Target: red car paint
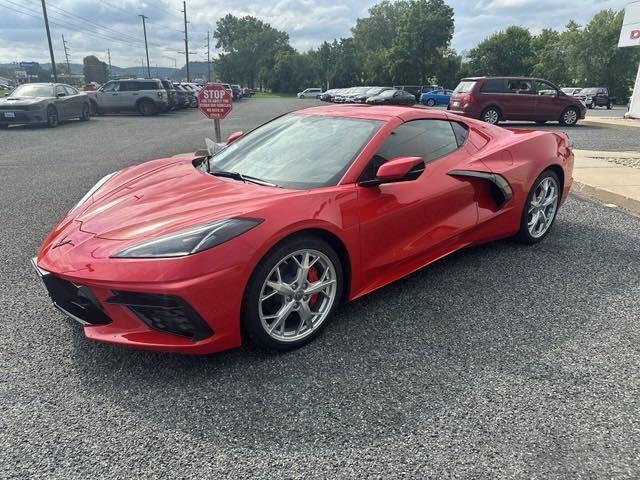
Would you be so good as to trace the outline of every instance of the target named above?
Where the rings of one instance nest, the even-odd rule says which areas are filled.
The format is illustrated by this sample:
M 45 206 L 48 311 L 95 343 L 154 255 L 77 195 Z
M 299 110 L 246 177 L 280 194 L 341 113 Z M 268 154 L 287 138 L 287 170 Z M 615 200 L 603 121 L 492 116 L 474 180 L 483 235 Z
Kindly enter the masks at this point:
M 195 354 L 216 352 L 241 345 L 240 309 L 247 281 L 260 260 L 276 243 L 299 231 L 313 231 L 328 238 L 341 247 L 348 290 L 345 296 L 351 301 L 461 248 L 513 235 L 518 229 L 525 199 L 535 178 L 547 168 L 555 168 L 564 184 L 562 201 L 566 200 L 572 181 L 573 157 L 565 134 L 539 131 L 512 131 L 448 113 L 413 107 L 333 105 L 302 110 L 296 113 L 377 119 L 385 122 L 357 156 L 337 185 L 307 190 L 293 190 L 256 185 L 212 176 L 193 167 L 192 158 L 173 158 L 156 160 L 122 170 L 108 180 L 86 202 L 70 212 L 46 237 L 36 257 L 38 267 L 68 281 L 87 286 L 102 304 L 112 323 L 83 327 L 87 338 L 139 348 Z M 401 123 L 418 119 L 449 119 L 469 126 L 468 138 L 460 148 L 428 164 L 417 180 L 363 187 L 357 184 L 360 174 L 387 136 Z M 265 219 L 260 225 L 211 249 L 181 258 L 109 258 L 116 252 L 135 242 L 230 215 Z M 197 341 L 151 329 L 124 306 L 103 303 L 116 290 L 178 295 L 191 305 L 214 331 L 213 336 Z M 514 194 L 505 204 L 498 207 L 485 180 L 447 175 L 454 168 L 503 175 Z

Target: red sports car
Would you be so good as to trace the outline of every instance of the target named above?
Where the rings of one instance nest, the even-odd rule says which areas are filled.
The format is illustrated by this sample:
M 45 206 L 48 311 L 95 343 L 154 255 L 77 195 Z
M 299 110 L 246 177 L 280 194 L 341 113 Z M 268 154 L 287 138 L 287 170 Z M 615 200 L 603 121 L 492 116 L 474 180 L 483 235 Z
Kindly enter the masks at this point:
M 217 154 L 156 160 L 113 173 L 99 181 L 48 235 L 33 263 L 57 309 L 83 324 L 87 338 L 134 347 L 186 353 L 209 353 L 239 346 L 245 337 L 261 347 L 283 350 L 299 347 L 317 335 L 342 300 L 353 300 L 462 248 L 513 235 L 525 243 L 537 243 L 547 235 L 572 183 L 573 154 L 564 133 L 537 131 L 512 131 L 449 113 L 420 108 L 393 106 L 333 105 L 300 110 L 277 118 L 246 134 L 234 134 Z

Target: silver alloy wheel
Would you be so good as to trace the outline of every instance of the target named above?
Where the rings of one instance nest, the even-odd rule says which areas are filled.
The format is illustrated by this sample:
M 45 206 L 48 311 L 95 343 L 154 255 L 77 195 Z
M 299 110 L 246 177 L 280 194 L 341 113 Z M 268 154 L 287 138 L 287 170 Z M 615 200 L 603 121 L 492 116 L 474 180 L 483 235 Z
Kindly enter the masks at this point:
M 497 110 L 492 108 L 486 111 L 483 117 L 483 120 L 488 123 L 492 124 L 496 124 L 498 122 L 499 118 L 499 114 Z
M 530 202 L 528 208 L 527 223 L 529 234 L 534 238 L 539 238 L 543 236 L 550 227 L 556 214 L 559 199 L 558 195 L 559 191 L 558 185 L 556 181 L 553 177 L 545 177 L 535 188 Z
M 578 116 L 576 110 L 571 108 L 571 109 L 566 110 L 563 115 L 563 121 L 565 125 L 572 125 L 576 123 L 578 118 L 577 119 Z
M 288 255 L 278 262 L 268 275 L 260 291 L 258 312 L 263 329 L 272 338 L 281 342 L 295 342 L 309 336 L 321 326 L 327 317 L 335 301 L 337 292 L 337 279 L 335 267 L 330 259 L 321 251 L 310 249 L 302 249 Z

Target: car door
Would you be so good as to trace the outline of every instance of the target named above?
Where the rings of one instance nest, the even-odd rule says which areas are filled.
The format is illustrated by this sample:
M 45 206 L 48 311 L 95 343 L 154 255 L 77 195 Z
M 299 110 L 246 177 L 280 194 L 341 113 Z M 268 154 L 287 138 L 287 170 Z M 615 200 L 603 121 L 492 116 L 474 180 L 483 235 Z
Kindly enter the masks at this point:
M 113 110 L 117 110 L 119 96 L 120 82 L 115 81 L 113 82 L 109 82 L 102 87 L 96 94 L 96 99 L 100 108 L 106 111 Z
M 138 98 L 140 95 L 141 88 L 145 88 L 145 82 L 140 82 L 132 80 L 125 81 L 121 81 L 120 86 L 119 93 L 117 97 L 117 105 L 119 110 L 129 110 L 134 109 Z
M 68 106 L 69 104 L 68 118 L 77 118 L 81 116 L 84 103 L 85 96 L 81 94 L 74 88 L 68 85 L 64 86 L 68 96 Z
M 563 100 L 567 97 L 560 97 L 558 91 L 555 86 L 543 81 L 534 81 L 534 87 L 538 94 L 537 97 L 537 104 L 536 108 L 537 112 L 536 119 L 550 121 L 559 119 L 563 109 L 566 105 Z M 555 92 L 555 94 L 548 94 L 549 90 Z
M 532 80 L 524 79 L 511 79 L 507 81 L 507 89 L 511 95 L 510 102 L 510 119 L 519 120 L 534 120 L 538 119 L 537 114 L 537 108 L 538 104 L 537 97 L 537 93 L 534 87 Z
M 387 161 L 400 156 L 421 156 L 427 165 L 418 179 L 370 187 L 358 185 L 358 194 L 360 225 L 362 278 L 387 277 L 386 271 L 399 271 L 412 262 L 417 263 L 438 252 L 446 250 L 460 233 L 476 224 L 477 220 L 476 194 L 472 185 L 446 174 L 468 156 L 466 149 L 460 147 L 460 140 L 456 136 L 450 121 L 435 119 L 412 120 L 399 125 L 385 140 L 362 173 L 360 180 L 374 179 L 378 167 Z
M 70 98 L 67 94 L 66 89 L 61 85 L 56 85 L 55 90 L 55 97 L 56 95 L 55 103 L 58 113 L 58 117 L 60 120 L 64 119 L 69 118 L 71 108 L 69 104 L 70 102 Z

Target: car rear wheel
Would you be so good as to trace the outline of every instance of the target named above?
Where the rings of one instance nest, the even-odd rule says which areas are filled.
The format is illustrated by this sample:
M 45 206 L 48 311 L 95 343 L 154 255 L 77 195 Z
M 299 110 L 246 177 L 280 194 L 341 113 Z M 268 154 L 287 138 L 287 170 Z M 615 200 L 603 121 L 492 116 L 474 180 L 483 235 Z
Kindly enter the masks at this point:
M 432 107 L 435 105 L 435 100 L 433 99 L 428 99 L 426 103 L 427 106 Z
M 249 338 L 259 347 L 281 351 L 285 351 L 299 348 L 317 336 L 337 306 L 341 298 L 343 285 L 343 276 L 341 263 L 335 251 L 327 242 L 312 236 L 290 238 L 266 255 L 256 268 L 250 280 L 245 293 L 243 302 L 242 325 Z
M 560 125 L 567 126 L 574 126 L 578 121 L 580 115 L 578 109 L 571 107 L 564 110 L 561 115 L 559 121 Z
M 47 125 L 49 128 L 53 128 L 57 127 L 59 123 L 59 119 L 57 110 L 54 106 L 49 106 L 47 109 Z
M 481 120 L 487 123 L 492 124 L 498 124 L 501 118 L 500 111 L 495 107 L 488 107 L 482 112 L 481 116 Z
M 146 116 L 154 115 L 156 112 L 156 107 L 154 103 L 150 100 L 141 100 L 138 105 L 138 110 L 141 115 Z
M 556 173 L 551 170 L 546 170 L 536 179 L 527 197 L 524 207 L 519 231 L 516 238 L 522 243 L 531 244 L 542 241 L 548 233 L 555 220 L 560 201 L 561 193 L 560 181 Z
M 87 121 L 90 119 L 91 115 L 91 109 L 89 105 L 85 103 L 82 108 L 82 112 L 80 118 L 81 121 Z
M 607 109 L 610 110 L 612 109 L 612 103 L 610 102 L 608 103 L 607 104 Z

